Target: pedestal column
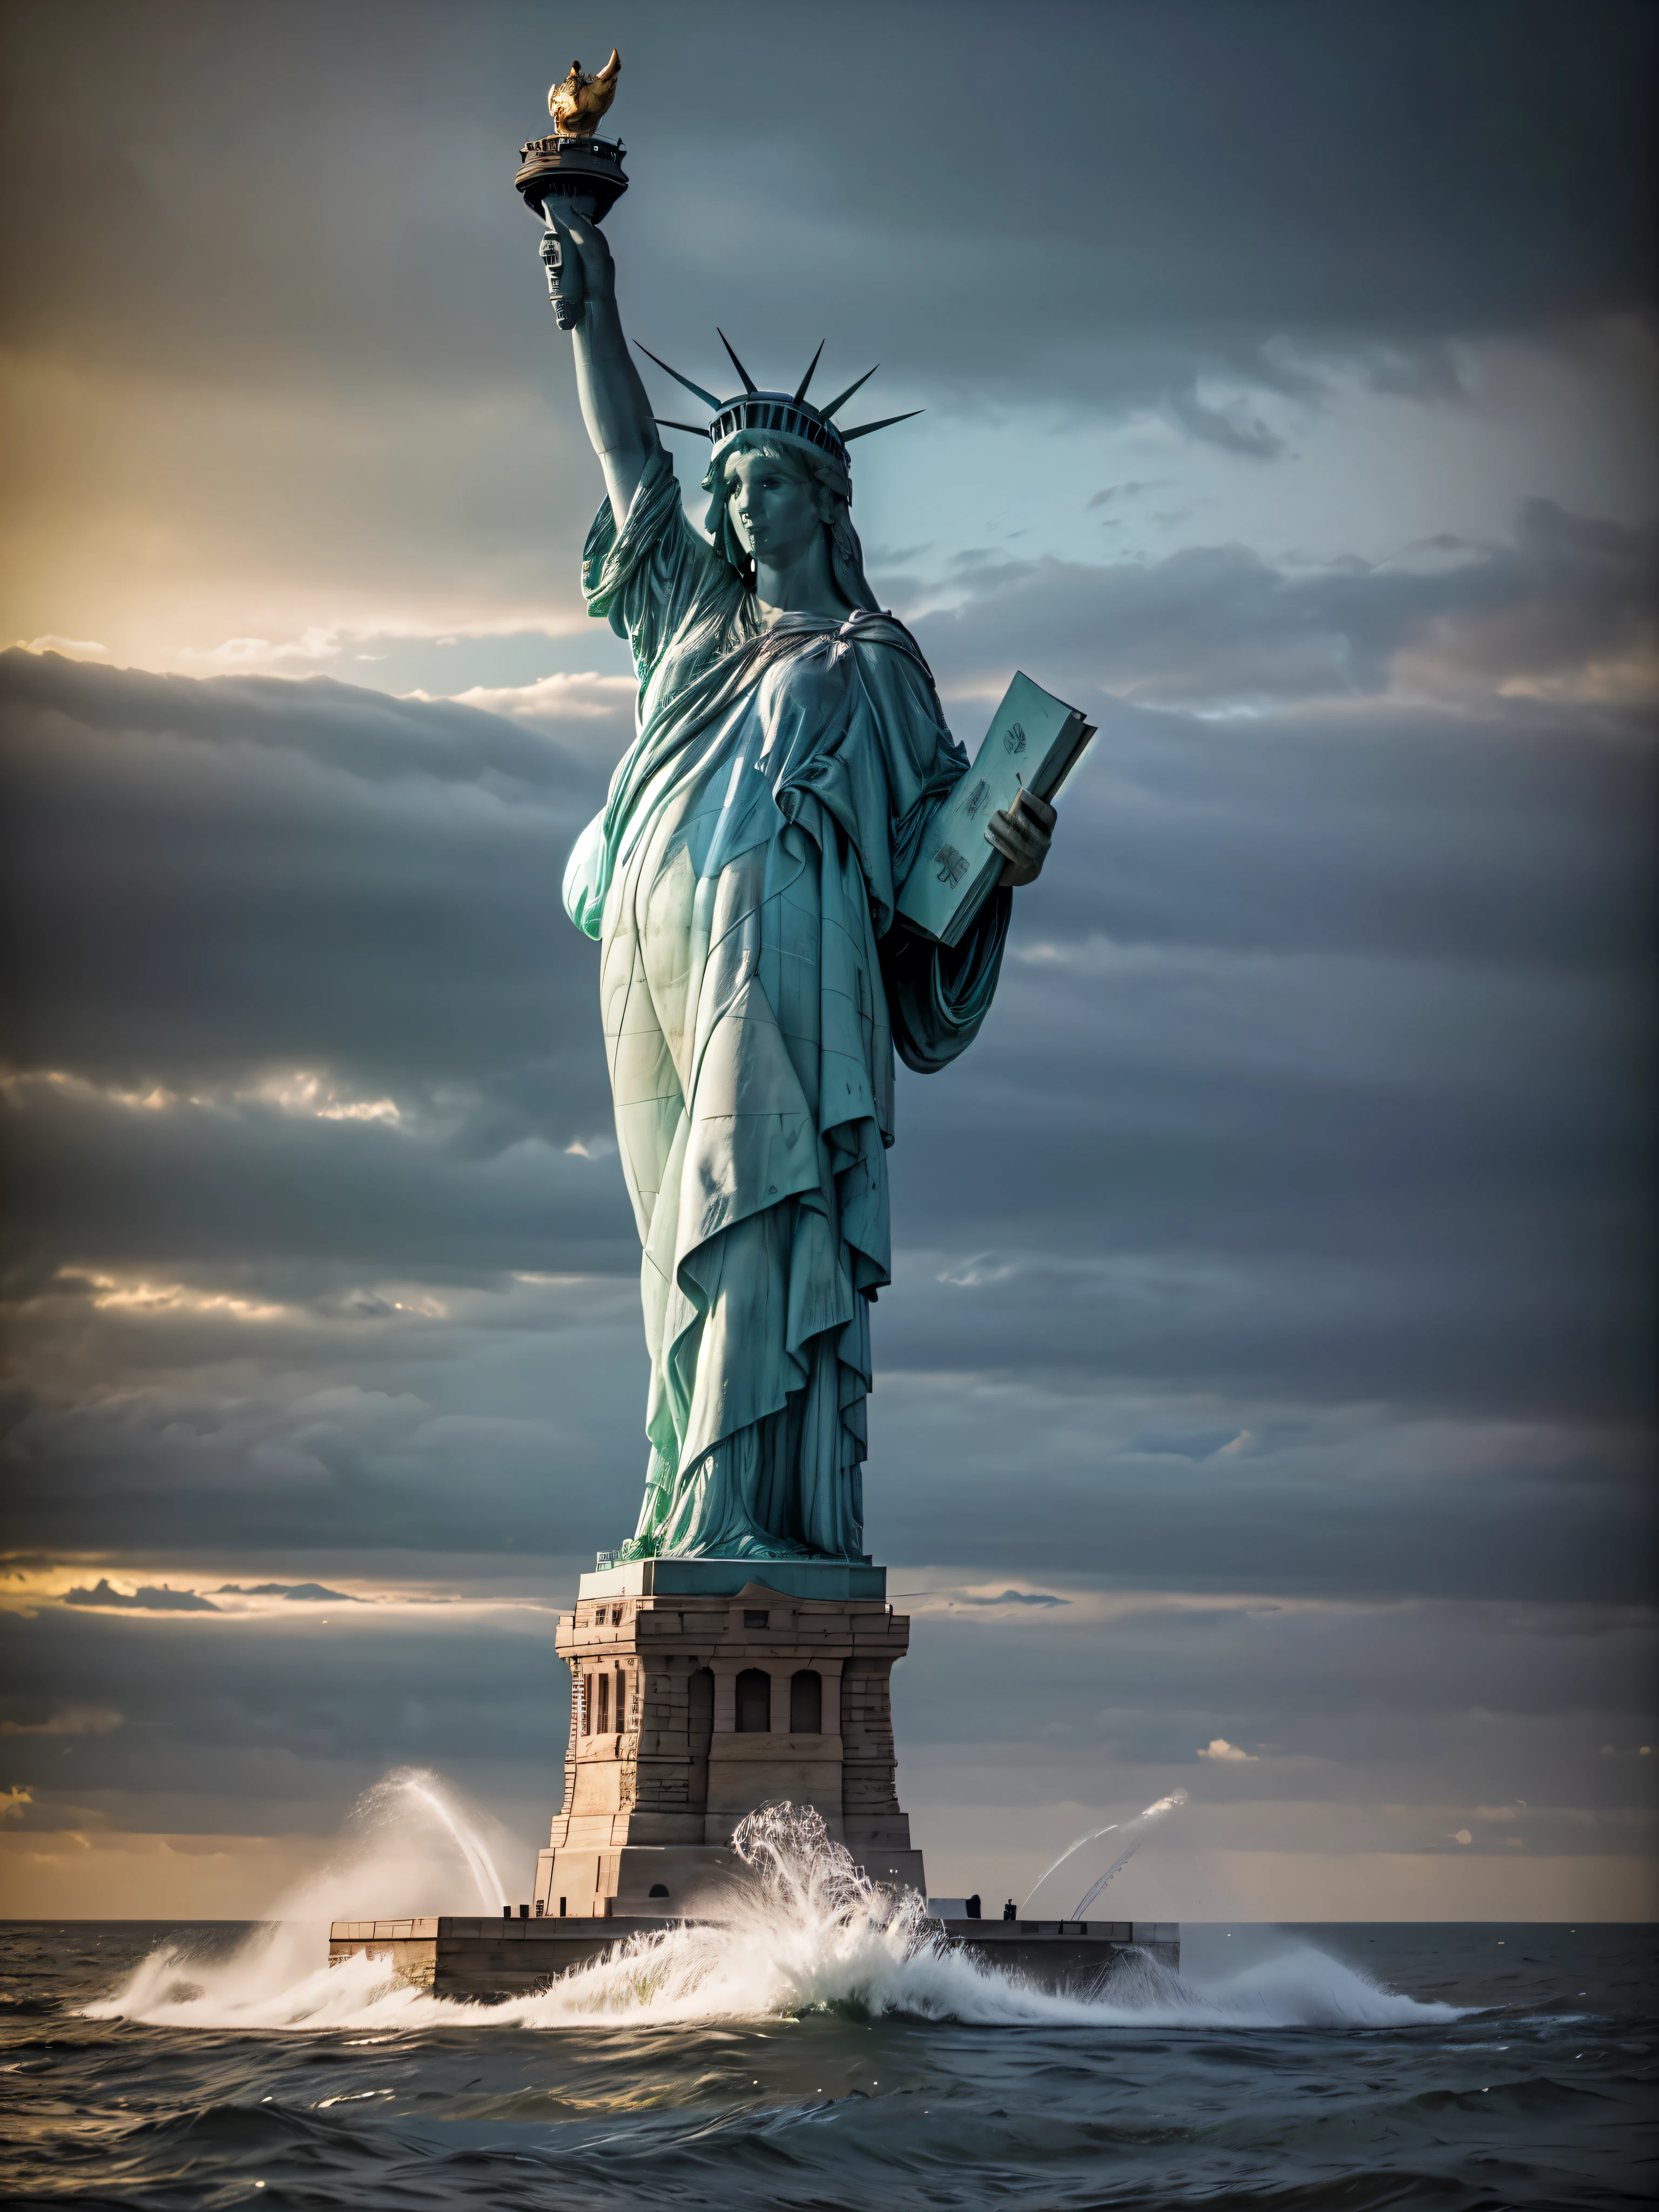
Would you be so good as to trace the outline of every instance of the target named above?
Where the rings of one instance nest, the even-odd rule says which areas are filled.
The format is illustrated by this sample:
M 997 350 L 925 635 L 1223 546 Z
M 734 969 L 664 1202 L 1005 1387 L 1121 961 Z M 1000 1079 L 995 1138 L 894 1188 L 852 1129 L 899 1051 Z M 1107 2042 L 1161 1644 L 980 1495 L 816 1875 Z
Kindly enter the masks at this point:
M 690 1911 L 712 1903 L 735 1869 L 730 1835 L 746 1813 L 783 1800 L 814 1808 L 872 1878 L 924 1888 L 923 1868 L 897 1799 L 888 1684 L 892 1663 L 908 1650 L 908 1620 L 885 1605 L 885 1570 L 823 1562 L 645 1561 L 582 1577 L 576 1607 L 560 1620 L 556 1648 L 566 1664 L 572 1721 L 563 1801 L 538 1867 L 536 1911 L 617 1915 Z M 742 1726 L 738 1678 L 751 1668 L 770 1681 L 766 1727 Z M 791 1705 L 796 1675 L 817 1675 L 817 1727 L 793 1728 Z M 813 1702 L 806 1688 L 797 1718 L 805 1718 Z M 618 1674 L 625 1685 L 621 1714 L 616 1704 Z

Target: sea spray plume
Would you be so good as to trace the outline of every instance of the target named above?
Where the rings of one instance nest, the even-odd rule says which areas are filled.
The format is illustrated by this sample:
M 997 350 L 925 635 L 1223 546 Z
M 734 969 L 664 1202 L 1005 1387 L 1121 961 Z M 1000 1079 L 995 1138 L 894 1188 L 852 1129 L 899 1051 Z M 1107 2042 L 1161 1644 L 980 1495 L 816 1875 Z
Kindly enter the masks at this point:
M 487 1847 L 462 1813 L 449 1802 L 446 1786 L 438 1777 L 426 1770 L 404 1767 L 389 1774 L 360 1797 L 354 1816 L 369 1821 L 392 1815 L 411 1802 L 434 1815 L 453 1839 L 477 1891 L 482 1911 L 491 1917 L 507 1899 Z
M 1080 1920 L 1086 1906 L 1133 1853 L 1144 1838 L 1146 1824 L 1188 1802 L 1187 1792 L 1179 1789 L 1123 1824 L 1114 1822 L 1077 1839 L 1062 1852 L 1039 1877 L 1028 1893 L 1022 1910 L 1023 1917 L 1042 1887 L 1076 1852 L 1109 1834 L 1121 1832 L 1126 1839 L 1133 1838 L 1068 1918 Z
M 796 2015 L 827 2008 L 963 2021 L 990 2028 L 1036 2026 L 1188 2029 L 1316 2026 L 1412 2027 L 1455 2021 L 1457 2008 L 1416 2002 L 1304 1943 L 1213 1988 L 1194 1987 L 1143 1953 L 1127 1952 L 1091 1991 L 1061 1992 L 1033 1986 L 951 1948 L 922 1922 L 921 1899 L 867 1881 L 817 1815 L 786 1804 L 754 1815 L 739 1828 L 749 1881 L 720 1901 L 720 1917 L 623 1939 L 596 1961 L 553 1979 L 544 1990 L 497 2005 L 441 2000 L 397 1981 L 387 1961 L 359 1954 L 329 1969 L 315 1929 L 295 1922 L 271 1926 L 227 1960 L 203 1960 L 171 1948 L 152 1955 L 119 1992 L 87 2012 L 175 2027 L 313 2031 L 340 2028 L 417 2033 L 434 2028 L 556 2028 L 606 2021 L 659 2027 Z
M 927 1922 L 922 1898 L 869 1881 L 815 1811 L 786 1803 L 763 1808 L 738 1825 L 732 1848 L 744 1873 L 710 1909 L 720 1917 L 632 1938 L 599 1961 L 562 1976 L 540 1994 L 496 2008 L 495 2018 L 548 2027 L 588 2016 L 669 2023 L 795 2016 L 811 2011 L 843 2008 L 864 2015 L 902 2014 L 993 2024 L 1053 2020 L 1054 1999 L 953 1948 Z
M 714 1917 L 630 1938 L 602 1960 L 555 1980 L 542 1997 L 525 2001 L 525 2017 L 545 2025 L 581 2011 L 613 2017 L 645 2012 L 653 2020 L 787 2015 L 843 2004 L 875 2014 L 908 2010 L 941 2018 L 958 2012 L 953 1996 L 981 1975 L 978 1966 L 953 1954 L 925 1924 L 925 1901 L 911 1890 L 893 1890 L 868 1880 L 816 1810 L 783 1802 L 744 1816 L 732 1834 L 732 1851 L 743 1871 L 708 1905 Z
M 1145 1809 L 1124 1831 L 1126 1843 L 1119 1856 L 1086 1893 L 1070 1915 L 1071 1920 L 1080 1921 L 1094 1900 L 1136 1851 L 1144 1838 L 1147 1824 L 1187 1802 L 1187 1792 L 1178 1790 Z
M 1217 1984 L 1194 1986 L 1140 1952 L 1127 1952 L 1091 1991 L 1072 1993 L 1040 1989 L 930 1945 L 881 1970 L 867 1954 L 813 1962 L 812 1996 L 804 2001 L 772 1954 L 757 1954 L 745 1928 L 702 1925 L 629 1939 L 601 1960 L 553 1981 L 544 1991 L 497 2004 L 440 2000 L 395 1980 L 386 1963 L 358 1953 L 336 1967 L 299 1972 L 287 1987 L 252 1989 L 224 1967 L 173 1958 L 170 1968 L 153 1957 L 115 1996 L 84 2008 L 87 2015 L 176 2028 L 306 2033 L 346 2028 L 389 2035 L 446 2030 L 557 2029 L 606 2022 L 661 2028 L 780 2017 L 841 2006 L 870 2014 L 952 2020 L 990 2029 L 1050 2026 L 1162 2031 L 1259 2030 L 1318 2027 L 1385 2028 L 1450 2024 L 1466 2008 L 1412 1999 L 1304 1942 Z
M 88 2008 L 94 2016 L 139 2018 L 167 2025 L 273 2027 L 339 2025 L 377 2002 L 396 2013 L 416 1994 L 393 1984 L 388 1963 L 367 1957 L 331 1971 L 328 1964 L 328 1925 L 333 1919 L 389 1918 L 471 1909 L 464 1891 L 470 1888 L 495 1917 L 504 1894 L 477 1815 L 441 1777 L 428 1770 L 404 1767 L 390 1772 L 358 1798 L 325 1865 L 273 1899 L 264 1921 L 227 1955 L 175 1940 L 158 1947 L 103 2004 Z
M 1075 1840 L 1045 1869 L 1028 1893 L 1021 1909 L 1022 1916 L 1027 1911 L 1032 1900 L 1037 1894 L 1046 1881 L 1079 1850 L 1107 1835 L 1116 1832 L 1120 1824 L 1114 1822 Z
M 926 1903 L 914 1890 L 878 1886 L 868 1879 L 846 1848 L 830 1837 L 826 1821 L 817 1810 L 784 1802 L 744 1815 L 733 1832 L 732 1849 L 738 1860 L 754 1874 L 758 1893 L 769 1914 L 804 1923 L 818 1920 L 840 1926 L 860 1920 L 893 1933 L 908 1953 L 929 1938 L 922 1931 Z

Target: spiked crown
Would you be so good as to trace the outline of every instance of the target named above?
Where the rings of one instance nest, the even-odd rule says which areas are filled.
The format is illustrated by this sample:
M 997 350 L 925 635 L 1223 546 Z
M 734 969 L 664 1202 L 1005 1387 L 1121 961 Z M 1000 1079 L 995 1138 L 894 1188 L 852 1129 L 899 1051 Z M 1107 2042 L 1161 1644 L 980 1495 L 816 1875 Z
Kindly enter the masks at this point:
M 793 392 L 758 388 L 721 331 L 720 340 L 743 383 L 743 392 L 724 401 L 684 376 L 641 345 L 647 357 L 713 410 L 713 420 L 705 427 L 657 417 L 659 425 L 708 436 L 712 463 L 732 441 L 745 431 L 796 443 L 830 460 L 850 479 L 850 459 L 846 449 L 851 441 L 921 412 L 920 409 L 842 430 L 832 418 L 875 372 L 873 368 L 823 407 L 810 403 L 805 397 L 823 349 L 822 343 Z

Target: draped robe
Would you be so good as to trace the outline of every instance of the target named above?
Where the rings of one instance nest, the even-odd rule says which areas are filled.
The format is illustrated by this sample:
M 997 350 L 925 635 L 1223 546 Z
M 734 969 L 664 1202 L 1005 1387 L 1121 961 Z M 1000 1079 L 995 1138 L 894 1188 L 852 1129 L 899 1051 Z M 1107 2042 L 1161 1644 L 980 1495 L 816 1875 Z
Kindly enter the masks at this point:
M 894 1138 L 894 1051 L 921 1072 L 942 1067 L 973 1039 L 995 991 L 1012 895 L 997 891 L 961 944 L 949 952 L 895 922 L 896 894 L 933 812 L 965 769 L 919 647 L 889 614 L 763 618 L 735 570 L 687 523 L 667 456 L 656 453 L 618 532 L 607 500 L 586 541 L 582 579 L 588 608 L 630 640 L 640 683 L 636 738 L 565 872 L 566 910 L 601 946 L 601 1001 L 620 1154 L 642 1245 L 642 1297 L 650 1364 L 647 1493 L 627 1556 L 861 1557 L 871 1303 L 890 1278 L 886 1151 Z

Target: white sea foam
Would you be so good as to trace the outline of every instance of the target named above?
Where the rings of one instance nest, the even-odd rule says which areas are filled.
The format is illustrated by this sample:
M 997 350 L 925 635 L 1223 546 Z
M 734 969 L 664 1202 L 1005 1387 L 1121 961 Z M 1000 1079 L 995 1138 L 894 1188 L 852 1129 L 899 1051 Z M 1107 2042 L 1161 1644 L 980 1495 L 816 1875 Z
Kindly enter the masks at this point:
M 321 1886 L 223 1960 L 206 1960 L 167 1946 L 146 1959 L 124 1987 L 89 2012 L 170 2027 L 302 2031 L 368 2029 L 396 2034 L 440 2025 L 548 2028 L 607 2022 L 653 2025 L 787 2017 L 830 2006 L 996 2027 L 1044 2026 L 1184 2029 L 1406 2027 L 1454 2021 L 1459 2008 L 1400 1996 L 1304 1942 L 1215 1983 L 1187 1981 L 1142 1952 L 1124 1954 L 1089 1993 L 1054 1993 L 950 1948 L 925 1920 L 920 1898 L 882 1891 L 866 1881 L 816 1814 L 785 1806 L 750 1817 L 736 1838 L 755 1878 L 721 1921 L 621 1938 L 603 1958 L 553 1980 L 544 1990 L 495 2006 L 436 1999 L 398 1983 L 387 1961 L 359 1954 L 331 1969 L 325 1963 L 326 1919 Z M 350 1869 L 350 1889 L 358 1896 L 365 1869 L 361 1861 Z M 381 1915 L 405 1908 L 383 1887 Z

